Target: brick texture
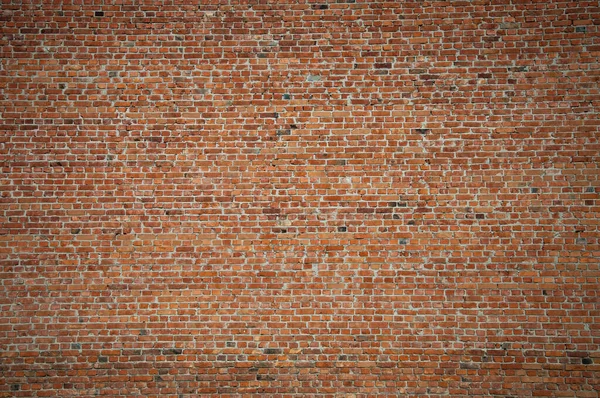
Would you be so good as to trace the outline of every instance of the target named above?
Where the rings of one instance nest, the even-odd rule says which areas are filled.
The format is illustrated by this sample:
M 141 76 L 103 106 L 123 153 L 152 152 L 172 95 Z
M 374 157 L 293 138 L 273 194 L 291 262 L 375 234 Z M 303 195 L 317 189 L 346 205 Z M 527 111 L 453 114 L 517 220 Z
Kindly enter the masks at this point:
M 385 1 L 364 0 L 90 1 L 1 0 L 0 25 L 0 397 L 183 396 L 364 397 L 371 396 L 442 397 L 598 397 L 600 391 L 600 5 L 598 1 L 519 0 Z

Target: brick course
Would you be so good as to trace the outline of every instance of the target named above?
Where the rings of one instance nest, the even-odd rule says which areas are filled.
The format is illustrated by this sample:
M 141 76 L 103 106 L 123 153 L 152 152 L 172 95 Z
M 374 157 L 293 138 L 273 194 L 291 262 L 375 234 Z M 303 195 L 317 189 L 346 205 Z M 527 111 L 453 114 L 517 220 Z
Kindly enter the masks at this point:
M 598 1 L 517 0 L 509 1 L 269 1 L 3 1 L 0 8 L 0 80 L 0 397 L 132 396 L 256 396 L 597 397 L 600 393 L 600 5 Z

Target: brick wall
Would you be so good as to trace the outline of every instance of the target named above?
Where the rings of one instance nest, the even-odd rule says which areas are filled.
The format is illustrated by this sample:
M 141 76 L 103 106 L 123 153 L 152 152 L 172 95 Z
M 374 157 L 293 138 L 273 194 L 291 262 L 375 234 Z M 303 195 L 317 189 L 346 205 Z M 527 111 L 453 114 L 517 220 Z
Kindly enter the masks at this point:
M 371 0 L 297 1 L 19 1 L 2 0 L 0 16 L 0 167 L 0 396 L 258 396 L 597 397 L 600 392 L 600 5 L 598 1 L 375 1 Z

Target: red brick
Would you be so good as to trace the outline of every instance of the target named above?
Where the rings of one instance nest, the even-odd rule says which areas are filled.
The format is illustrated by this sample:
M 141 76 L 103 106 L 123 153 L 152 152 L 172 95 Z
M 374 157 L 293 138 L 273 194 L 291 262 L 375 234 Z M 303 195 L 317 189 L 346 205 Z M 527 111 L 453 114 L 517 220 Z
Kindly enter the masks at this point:
M 599 311 L 600 237 L 599 5 L 597 1 L 475 2 L 282 1 L 124 2 L 4 2 L 0 15 L 0 168 L 0 356 L 2 360 L 1 396 L 317 396 L 598 396 L 600 389 Z

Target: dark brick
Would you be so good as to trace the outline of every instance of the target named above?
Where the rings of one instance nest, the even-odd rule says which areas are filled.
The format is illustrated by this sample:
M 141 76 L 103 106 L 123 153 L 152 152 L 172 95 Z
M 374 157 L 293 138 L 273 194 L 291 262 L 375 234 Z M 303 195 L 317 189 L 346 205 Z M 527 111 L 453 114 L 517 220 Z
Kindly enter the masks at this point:
M 275 354 L 281 354 L 282 352 L 282 350 L 278 348 L 267 348 L 263 350 L 264 353 L 268 355 Z
M 163 349 L 162 352 L 163 355 L 180 355 L 184 352 L 183 351 L 182 349 L 171 348 L 169 349 Z

